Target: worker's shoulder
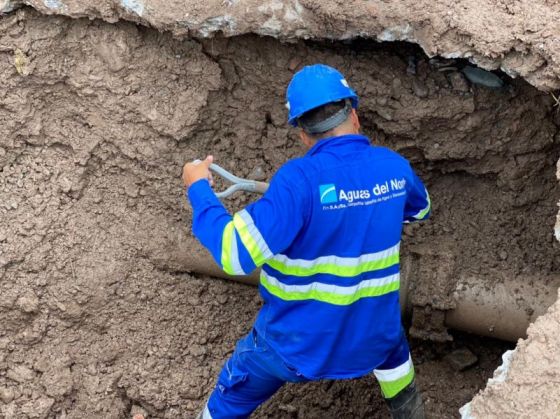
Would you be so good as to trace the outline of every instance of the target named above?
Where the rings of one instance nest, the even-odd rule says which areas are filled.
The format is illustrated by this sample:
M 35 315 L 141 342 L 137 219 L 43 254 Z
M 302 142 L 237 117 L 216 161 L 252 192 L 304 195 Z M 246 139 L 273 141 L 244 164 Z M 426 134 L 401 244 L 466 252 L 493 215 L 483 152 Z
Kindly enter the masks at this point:
M 409 164 L 408 160 L 397 152 L 389 148 L 382 146 L 370 146 L 370 153 L 371 157 L 375 159 L 386 160 L 394 160 L 402 163 Z
M 280 167 L 276 173 L 278 176 L 278 174 L 286 176 L 296 175 L 300 175 L 305 172 L 306 162 L 305 163 L 306 158 L 304 155 L 303 157 L 299 157 L 291 159 L 287 161 Z
M 280 179 L 285 182 L 292 183 L 301 183 L 302 180 L 307 178 L 306 173 L 308 168 L 305 162 L 305 157 L 300 157 L 298 158 L 290 159 L 281 166 L 276 172 L 273 177 L 272 182 L 277 181 Z

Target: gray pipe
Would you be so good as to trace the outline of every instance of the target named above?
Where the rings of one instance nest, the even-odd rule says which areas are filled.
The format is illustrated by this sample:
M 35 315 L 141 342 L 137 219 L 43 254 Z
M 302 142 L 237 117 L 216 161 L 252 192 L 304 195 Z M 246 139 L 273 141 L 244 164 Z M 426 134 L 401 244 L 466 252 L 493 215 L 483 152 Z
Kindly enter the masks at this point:
M 489 287 L 488 282 L 478 278 L 467 278 L 460 280 L 454 293 L 456 308 L 446 312 L 445 325 L 450 328 L 510 341 L 515 341 L 520 338 L 526 338 L 526 332 L 529 324 L 546 311 L 557 300 L 557 291 L 560 285 L 560 275 L 546 277 L 535 277 L 525 276 L 521 278 L 508 279 L 507 282 L 501 282 L 493 284 Z
M 477 277 L 462 278 L 458 283 L 454 296 L 456 307 L 445 312 L 445 324 L 448 328 L 511 341 L 526 337 L 526 331 L 530 323 L 545 312 L 555 302 L 560 282 L 560 275 L 545 277 L 525 277 L 492 284 Z M 150 255 L 150 259 L 165 270 L 196 273 L 212 277 L 221 278 L 254 286 L 259 284 L 259 270 L 247 276 L 231 276 L 226 274 L 215 262 L 209 253 L 193 237 L 183 237 L 176 247 Z M 404 269 L 401 276 L 400 299 L 403 312 L 413 310 L 409 301 L 409 276 Z
M 444 312 L 444 325 L 449 328 L 510 341 L 515 341 L 520 338 L 525 338 L 528 325 L 543 313 L 556 301 L 557 291 L 560 285 L 560 274 L 546 278 L 538 277 L 532 278 L 528 277 L 509 279 L 505 282 L 496 281 L 492 284 L 475 277 L 464 278 L 459 281 L 454 294 L 455 308 Z M 179 246 L 169 251 L 164 251 L 161 258 L 155 258 L 155 262 L 165 262 L 163 267 L 169 270 L 192 272 L 239 282 L 258 287 L 260 271 L 258 270 L 247 276 L 231 276 L 226 274 L 215 262 L 209 253 L 192 237 L 181 237 Z M 268 184 L 239 178 L 217 165 L 212 163 L 211 170 L 234 184 L 225 191 L 218 194 L 219 197 L 227 197 L 239 190 L 261 193 L 267 192 Z M 410 275 L 403 271 L 401 275 L 400 298 L 402 312 L 405 314 L 413 310 L 409 301 Z M 485 78 L 484 82 L 489 82 L 492 77 L 502 81 L 491 73 L 480 70 L 469 75 Z

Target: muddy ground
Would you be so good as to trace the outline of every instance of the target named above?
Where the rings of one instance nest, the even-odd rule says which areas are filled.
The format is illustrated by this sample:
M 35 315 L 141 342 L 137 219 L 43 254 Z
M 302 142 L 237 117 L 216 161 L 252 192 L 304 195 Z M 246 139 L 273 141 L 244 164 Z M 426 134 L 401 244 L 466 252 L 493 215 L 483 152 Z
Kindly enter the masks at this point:
M 560 274 L 560 248 L 552 233 L 560 190 L 554 178 L 560 147 L 560 115 L 553 107 L 553 99 L 520 80 L 506 79 L 507 88 L 497 91 L 469 84 L 458 71 L 439 72 L 418 49 L 408 44 L 377 44 L 364 40 L 342 43 L 299 42 L 292 45 L 253 35 L 203 40 L 179 40 L 155 30 L 123 22 L 111 24 L 96 20 L 46 17 L 26 8 L 0 18 L 0 324 L 0 417 L 127 417 L 133 405 L 140 405 L 155 417 L 191 417 L 200 408 L 235 340 L 248 330 L 260 303 L 255 289 L 167 269 L 153 257 L 159 248 L 173 248 L 190 230 L 190 214 L 181 189 L 180 173 L 183 162 L 213 152 L 218 163 L 240 175 L 268 178 L 284 161 L 303 152 L 294 131 L 286 127 L 283 91 L 294 71 L 307 63 L 324 62 L 339 67 L 362 97 L 360 112 L 365 131 L 378 143 L 397 149 L 411 160 L 428 185 L 435 205 L 431 222 L 406 230 L 404 256 L 416 286 L 414 305 L 439 310 L 452 307 L 451 293 L 458 278 L 480 276 L 489 284 L 514 278 L 549 278 Z M 434 417 L 449 418 L 485 384 L 507 344 L 457 335 L 455 343 L 415 343 L 414 352 L 429 411 Z M 258 417 L 387 417 L 372 378 L 357 381 L 288 386 L 254 416 Z M 459 373 L 442 359 L 454 348 L 466 346 L 479 356 L 478 366 Z M 237 209 L 254 197 L 241 195 L 227 205 Z

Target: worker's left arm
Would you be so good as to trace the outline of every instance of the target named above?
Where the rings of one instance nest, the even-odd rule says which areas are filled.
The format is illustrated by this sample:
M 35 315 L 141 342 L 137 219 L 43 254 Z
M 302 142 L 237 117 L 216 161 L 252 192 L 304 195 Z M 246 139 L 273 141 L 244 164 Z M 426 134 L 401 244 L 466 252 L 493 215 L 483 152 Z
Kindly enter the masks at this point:
M 409 176 L 406 184 L 407 196 L 404 211 L 404 222 L 407 223 L 425 220 L 431 215 L 431 200 L 428 192 L 425 186 L 418 176 L 417 176 L 412 168 L 410 168 Z
M 259 200 L 231 216 L 214 193 L 206 179 L 197 180 L 188 188 L 188 197 L 193 208 L 193 233 L 212 254 L 219 266 L 229 275 L 241 275 L 250 273 L 274 255 L 286 249 L 292 242 L 304 224 L 308 210 L 306 189 L 304 175 L 298 169 L 283 167 L 274 177 L 266 194 Z

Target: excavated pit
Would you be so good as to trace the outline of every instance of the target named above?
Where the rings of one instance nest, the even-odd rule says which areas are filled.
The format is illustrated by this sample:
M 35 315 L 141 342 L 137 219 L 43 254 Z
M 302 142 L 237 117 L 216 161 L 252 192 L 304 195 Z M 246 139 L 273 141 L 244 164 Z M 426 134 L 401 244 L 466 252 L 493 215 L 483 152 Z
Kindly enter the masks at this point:
M 249 328 L 260 303 L 254 288 L 190 274 L 171 256 L 190 231 L 190 213 L 181 191 L 180 170 L 185 161 L 213 152 L 217 162 L 238 175 L 267 179 L 285 160 L 303 153 L 294 130 L 287 128 L 283 92 L 294 71 L 306 64 L 324 62 L 339 67 L 362 97 L 360 110 L 364 131 L 378 143 L 396 149 L 412 161 L 430 189 L 434 205 L 432 221 L 405 229 L 403 260 L 409 277 L 414 278 L 411 335 L 441 342 L 413 341 L 413 353 L 431 417 L 450 418 L 483 386 L 509 344 L 462 334 L 449 335 L 441 323 L 441 312 L 453 307 L 453 293 L 462 280 L 476 277 L 491 286 L 509 281 L 554 282 L 560 274 L 560 247 L 552 235 L 560 189 L 555 176 L 560 147 L 560 117 L 552 97 L 521 80 L 504 77 L 508 86 L 500 91 L 470 84 L 459 71 L 439 72 L 416 46 L 402 43 L 380 44 L 370 41 L 281 43 L 275 39 L 250 35 L 199 40 L 183 39 L 130 23 L 43 16 L 27 7 L 0 18 L 0 334 L 0 418 L 126 417 L 139 405 L 154 418 L 192 417 L 213 386 L 216 375 L 235 342 Z M 387 417 L 373 378 L 359 380 L 287 386 L 254 415 L 262 418 Z M 460 373 L 445 355 L 465 346 L 479 357 L 477 365 Z M 241 194 L 227 204 L 237 210 L 255 197 Z M 410 57 L 414 57 L 416 74 L 410 74 Z

